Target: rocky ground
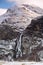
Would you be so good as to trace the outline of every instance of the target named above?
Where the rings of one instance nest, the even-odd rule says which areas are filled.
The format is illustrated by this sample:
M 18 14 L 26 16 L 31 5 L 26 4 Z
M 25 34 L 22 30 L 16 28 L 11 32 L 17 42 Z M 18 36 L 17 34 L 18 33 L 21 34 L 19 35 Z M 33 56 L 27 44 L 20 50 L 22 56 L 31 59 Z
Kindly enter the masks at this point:
M 43 9 L 40 8 L 35 6 L 34 7 L 30 5 L 24 4 L 20 6 L 15 5 L 15 6 L 8 9 L 6 13 L 2 16 L 0 18 L 0 23 L 1 21 L 0 26 L 0 60 L 11 61 L 42 61 L 43 57 Z

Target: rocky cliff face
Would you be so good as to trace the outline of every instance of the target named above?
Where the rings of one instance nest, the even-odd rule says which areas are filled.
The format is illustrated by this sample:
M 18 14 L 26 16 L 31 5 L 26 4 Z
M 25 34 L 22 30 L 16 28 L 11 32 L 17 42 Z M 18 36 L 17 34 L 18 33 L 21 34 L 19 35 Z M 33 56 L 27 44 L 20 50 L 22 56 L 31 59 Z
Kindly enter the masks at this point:
M 4 15 L 0 17 L 1 19 L 2 17 L 2 20 L 0 19 L 0 23 L 1 21 L 0 26 L 0 53 L 1 51 L 0 55 L 0 59 L 11 61 L 14 60 L 30 60 L 39 61 L 43 59 L 43 9 L 41 9 L 37 7 L 33 6 L 35 7 L 28 5 L 24 4 L 20 6 L 16 5 L 13 7 L 7 10 L 7 11 Z
M 41 60 L 43 59 L 43 16 L 40 17 L 37 17 L 35 18 L 31 21 L 31 24 L 27 26 L 27 28 L 25 29 L 25 31 L 24 30 L 23 43 L 25 44 L 23 45 L 24 49 L 27 49 L 27 50 L 25 50 L 25 55 L 27 51 L 27 54 L 30 54 L 28 59 L 30 59 L 30 60 L 35 60 L 38 61 L 40 59 Z M 26 44 L 27 43 L 27 44 Z M 27 45 L 27 46 L 26 46 Z M 38 55 L 38 56 L 37 55 Z M 33 57 L 34 57 L 34 58 Z M 33 59 L 32 59 L 33 58 Z

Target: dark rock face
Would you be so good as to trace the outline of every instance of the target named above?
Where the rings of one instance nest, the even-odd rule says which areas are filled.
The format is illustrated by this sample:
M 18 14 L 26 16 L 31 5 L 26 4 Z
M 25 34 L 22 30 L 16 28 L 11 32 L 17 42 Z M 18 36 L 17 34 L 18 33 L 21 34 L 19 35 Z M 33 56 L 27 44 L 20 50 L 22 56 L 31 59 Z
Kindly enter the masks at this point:
M 29 55 L 28 58 L 30 60 L 38 61 L 43 59 L 43 16 L 36 18 L 32 20 L 30 25 L 28 26 L 24 32 L 23 43 L 24 50 L 24 54 L 28 54 Z
M 19 34 L 19 32 L 14 31 L 14 30 L 11 26 L 7 25 L 0 25 L 0 40 L 10 40 L 16 38 Z
M 43 33 L 43 16 L 42 16 L 38 18 L 37 17 L 34 21 L 33 19 L 31 24 L 32 26 L 34 31 L 38 31 Z M 36 28 L 36 29 L 35 30 L 35 28 Z

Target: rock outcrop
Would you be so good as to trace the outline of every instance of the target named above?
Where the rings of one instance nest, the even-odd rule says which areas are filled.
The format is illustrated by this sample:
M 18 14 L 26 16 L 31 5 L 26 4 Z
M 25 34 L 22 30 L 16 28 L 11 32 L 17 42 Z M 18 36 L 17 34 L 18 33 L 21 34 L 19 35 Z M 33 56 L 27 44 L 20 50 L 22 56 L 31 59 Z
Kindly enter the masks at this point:
M 0 25 L 0 40 L 11 40 L 15 38 L 18 38 L 16 37 L 20 35 L 20 33 L 14 30 L 11 26 L 7 25 Z

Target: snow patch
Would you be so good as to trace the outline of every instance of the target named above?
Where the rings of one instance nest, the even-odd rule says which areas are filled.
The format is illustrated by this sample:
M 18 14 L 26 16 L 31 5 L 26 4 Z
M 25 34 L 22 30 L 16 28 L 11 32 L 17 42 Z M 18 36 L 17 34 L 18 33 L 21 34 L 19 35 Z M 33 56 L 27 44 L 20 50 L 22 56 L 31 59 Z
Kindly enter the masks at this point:
M 43 62 L 6 62 L 5 64 L 1 64 L 4 65 L 43 65 Z
M 0 16 L 4 14 L 7 10 L 8 9 L 4 9 L 0 8 Z

